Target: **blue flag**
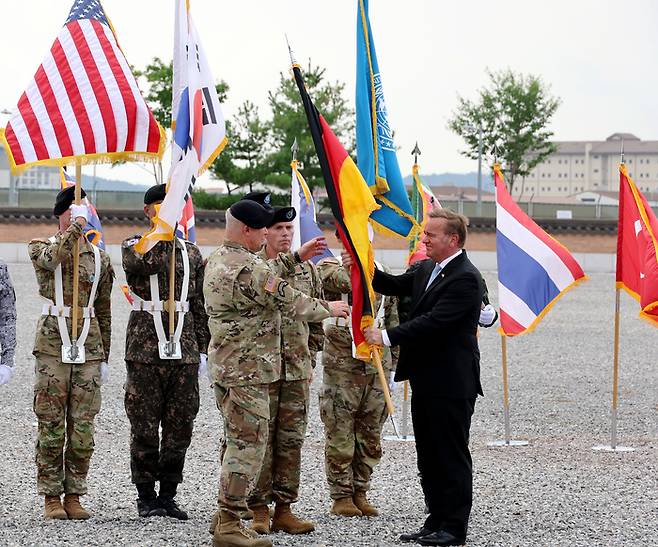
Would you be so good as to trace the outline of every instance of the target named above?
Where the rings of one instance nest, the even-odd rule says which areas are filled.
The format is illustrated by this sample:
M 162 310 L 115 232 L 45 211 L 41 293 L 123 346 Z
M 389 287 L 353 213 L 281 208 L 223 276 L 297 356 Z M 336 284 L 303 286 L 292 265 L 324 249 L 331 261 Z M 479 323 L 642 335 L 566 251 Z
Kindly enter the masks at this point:
M 419 229 L 403 180 L 398 163 L 392 129 L 389 124 L 382 83 L 368 16 L 368 0 L 358 0 L 357 27 L 356 121 L 357 166 L 381 207 L 369 216 L 375 229 L 386 234 L 406 238 L 413 236 Z

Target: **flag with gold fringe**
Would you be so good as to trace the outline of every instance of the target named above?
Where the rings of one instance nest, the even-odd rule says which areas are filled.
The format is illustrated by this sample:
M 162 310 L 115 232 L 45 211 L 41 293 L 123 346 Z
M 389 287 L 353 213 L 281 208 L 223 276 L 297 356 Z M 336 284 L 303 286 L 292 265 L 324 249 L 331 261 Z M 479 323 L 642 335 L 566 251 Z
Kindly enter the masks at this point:
M 369 189 L 357 167 L 313 103 L 307 92 L 299 65 L 293 64 L 294 77 L 299 90 L 323 176 L 332 212 L 335 219 L 339 237 L 345 249 L 351 256 L 353 263 L 351 270 L 353 339 L 356 349 L 357 358 L 367 361 L 371 360 L 371 352 L 362 330 L 374 323 L 372 278 L 374 274 L 374 254 L 369 237 L 368 218 L 378 207 Z
M 368 13 L 368 0 L 358 0 L 357 27 L 356 120 L 356 133 L 357 165 L 380 208 L 373 212 L 370 219 L 375 230 L 390 236 L 409 238 L 418 233 L 419 230 L 398 163 L 393 130 L 390 125 L 383 89 L 382 79 L 378 64 Z
M 150 229 L 135 246 L 135 250 L 141 253 L 147 252 L 160 240 L 173 240 L 176 227 L 192 194 L 197 179 L 213 162 L 227 143 L 225 122 L 215 86 L 215 82 L 190 12 L 189 0 L 177 0 L 173 68 L 172 141 L 172 161 L 168 177 L 167 192 Z
M 640 316 L 658 327 L 658 219 L 628 173 L 625 164 L 620 164 L 619 209 L 616 278 L 617 287 L 623 289 L 640 303 Z
M 22 95 L 4 130 L 0 130 L 0 140 L 6 149 L 12 171 L 18 172 L 35 165 L 65 165 L 125 161 L 157 161 L 162 155 L 166 141 L 164 133 L 143 99 L 129 64 L 119 46 L 115 32 L 99 0 L 76 0 L 63 27 L 33 78 Z
M 427 258 L 426 247 L 422 240 L 423 236 L 423 232 L 428 219 L 428 213 L 433 209 L 442 207 L 429 187 L 425 186 L 421 181 L 418 173 L 419 169 L 418 165 L 414 164 L 412 171 L 413 180 L 412 193 L 412 206 L 414 210 L 416 220 L 420 227 L 420 233 L 413 236 L 410 240 L 409 254 L 407 262 L 409 266 L 414 263 Z
M 494 167 L 494 175 L 496 195 L 496 249 L 497 255 L 501 334 L 513 336 L 532 331 L 559 298 L 574 286 L 587 278 L 579 264 L 565 247 L 539 227 L 514 201 L 506 187 L 500 167 L 497 163 Z

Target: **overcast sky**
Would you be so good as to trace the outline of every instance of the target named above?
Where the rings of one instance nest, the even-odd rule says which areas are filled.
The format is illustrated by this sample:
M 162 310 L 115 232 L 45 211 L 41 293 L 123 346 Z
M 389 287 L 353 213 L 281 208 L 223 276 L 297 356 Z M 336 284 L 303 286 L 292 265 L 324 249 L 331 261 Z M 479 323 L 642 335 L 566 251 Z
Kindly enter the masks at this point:
M 553 0 L 549 2 L 508 1 L 370 0 L 370 16 L 390 119 L 400 149 L 399 160 L 404 175 L 411 171 L 411 150 L 417 139 L 422 151 L 420 166 L 423 172 L 473 172 L 477 165 L 459 154 L 464 142 L 445 127 L 456 104 L 458 94 L 475 98 L 476 90 L 487 83 L 485 69 L 510 69 L 540 76 L 563 101 L 551 125 L 557 140 L 603 140 L 613 132 L 631 132 L 643 139 L 658 139 L 658 32 L 658 4 L 649 0 Z M 288 72 L 289 61 L 284 36 L 286 32 L 302 67 L 308 58 L 326 68 L 329 79 L 346 82 L 346 95 L 353 105 L 355 74 L 355 33 L 357 0 L 191 0 L 192 11 L 215 77 L 227 81 L 231 89 L 224 111 L 228 119 L 246 98 L 267 111 L 267 91 L 276 87 L 280 72 Z M 3 47 L 0 56 L 0 110 L 13 108 L 68 15 L 73 0 L 24 0 L 4 4 Z M 154 55 L 169 60 L 173 49 L 174 0 L 103 0 L 129 63 L 142 68 Z M 99 175 L 150 184 L 152 175 L 133 166 L 98 169 Z

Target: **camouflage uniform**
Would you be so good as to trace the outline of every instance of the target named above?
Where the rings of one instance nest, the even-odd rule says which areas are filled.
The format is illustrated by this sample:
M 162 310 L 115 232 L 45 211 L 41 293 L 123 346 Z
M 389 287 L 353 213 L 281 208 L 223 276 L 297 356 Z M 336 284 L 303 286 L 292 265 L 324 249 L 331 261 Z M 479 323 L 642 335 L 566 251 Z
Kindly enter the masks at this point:
M 14 363 L 15 350 L 16 344 L 16 316 L 15 293 L 7 267 L 5 263 L 0 260 L 0 364 L 12 367 Z
M 207 352 L 209 334 L 203 298 L 204 262 L 198 247 L 186 241 L 189 264 L 188 298 L 189 310 L 185 315 L 180 339 L 181 360 L 165 360 L 160 358 L 154 319 L 148 311 L 132 310 L 127 326 L 125 356 L 127 372 L 124 404 L 131 426 L 130 448 L 132 482 L 138 485 L 158 481 L 177 484 L 181 482 L 186 453 L 191 441 L 194 420 L 199 408 L 198 368 L 201 354 Z M 160 242 L 143 255 L 135 251 L 134 246 L 139 239 L 139 235 L 125 239 L 122 245 L 122 263 L 128 284 L 133 294 L 145 301 L 151 301 L 150 275 L 158 274 L 159 299 L 164 302 L 164 309 L 169 298 L 169 270 L 172 242 Z M 175 295 L 180 298 L 183 281 L 183 257 L 178 245 L 175 260 Z M 161 311 L 164 330 L 168 334 L 169 316 L 168 311 Z
M 315 355 L 318 350 L 317 331 L 322 332 L 322 323 L 309 323 L 301 321 L 287 314 L 281 314 L 281 370 L 280 379 L 270 384 L 269 434 L 264 461 L 256 486 L 250 496 L 249 505 L 253 507 L 268 504 L 273 501 L 280 503 L 295 503 L 298 499 L 301 465 L 301 450 L 306 432 L 310 393 L 309 387 Z M 293 288 L 313 298 L 322 298 L 321 283 L 315 266 L 311 262 L 296 263 L 291 253 L 279 255 L 277 259 L 269 261 L 270 266 Z M 309 335 L 312 328 L 314 333 L 313 341 L 315 352 L 309 350 Z M 265 248 L 259 254 L 264 260 L 268 260 Z
M 36 451 L 38 494 L 55 497 L 62 494 L 85 494 L 87 490 L 86 477 L 94 445 L 94 419 L 101 406 L 100 377 L 100 364 L 109 358 L 111 331 L 111 292 L 114 276 L 109 256 L 99 249 L 101 260 L 100 277 L 94 302 L 95 317 L 91 317 L 89 332 L 85 342 L 86 362 L 82 364 L 61 363 L 61 340 L 56 316 L 43 315 L 38 322 L 33 353 L 36 358 L 34 396 L 34 411 L 38 419 L 38 431 Z M 64 305 L 72 305 L 72 271 L 74 242 L 84 235 L 82 227 L 74 221 L 65 232 L 54 236 L 54 241 L 47 239 L 34 239 L 27 248 L 35 270 L 40 296 L 55 301 L 55 269 L 61 263 L 62 271 Z M 80 244 L 79 267 L 79 291 L 78 306 L 87 306 L 94 277 L 94 257 L 90 243 L 83 240 Z M 67 329 L 71 332 L 71 318 L 66 318 Z M 83 320 L 80 312 L 78 332 L 82 329 Z
M 325 428 L 325 467 L 331 498 L 335 500 L 352 496 L 357 492 L 367 492 L 373 468 L 379 463 L 382 453 L 380 436 L 387 414 L 384 396 L 376 370 L 373 365 L 352 357 L 352 337 L 348 326 L 339 326 L 329 323 L 325 328 L 325 341 L 322 355 L 323 383 L 319 397 L 321 419 Z M 326 259 L 317 264 L 325 296 L 329 300 L 339 299 L 343 294 L 352 294 L 349 273 L 337 259 Z M 383 329 L 398 325 L 397 299 L 386 297 Z M 397 360 L 397 349 L 383 348 L 382 363 L 388 380 Z M 375 313 L 379 310 L 382 296 L 376 294 Z
M 265 261 L 241 245 L 226 240 L 208 259 L 204 284 L 204 293 L 211 335 L 208 357 L 209 372 L 213 381 L 218 407 L 224 418 L 224 445 L 220 478 L 219 508 L 239 517 L 247 511 L 246 499 L 260 472 L 266 450 L 268 436 L 269 404 L 269 384 L 279 380 L 281 373 L 281 312 L 303 321 L 320 321 L 330 316 L 326 302 L 308 297 L 291 287 L 289 283 L 276 276 Z

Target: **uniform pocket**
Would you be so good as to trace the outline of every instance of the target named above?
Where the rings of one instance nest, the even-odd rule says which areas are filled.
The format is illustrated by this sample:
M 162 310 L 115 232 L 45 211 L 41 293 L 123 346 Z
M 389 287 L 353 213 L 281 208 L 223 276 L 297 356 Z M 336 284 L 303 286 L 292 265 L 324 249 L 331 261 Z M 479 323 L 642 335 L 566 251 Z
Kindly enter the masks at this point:
M 321 421 L 327 427 L 332 427 L 336 423 L 334 406 L 337 390 L 336 386 L 323 385 L 319 394 L 319 406 Z

